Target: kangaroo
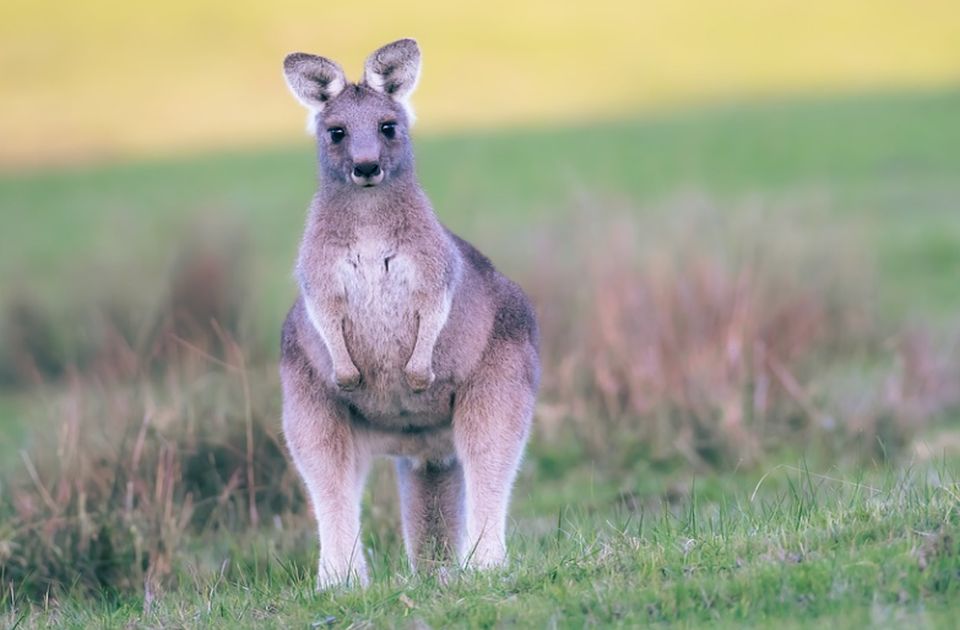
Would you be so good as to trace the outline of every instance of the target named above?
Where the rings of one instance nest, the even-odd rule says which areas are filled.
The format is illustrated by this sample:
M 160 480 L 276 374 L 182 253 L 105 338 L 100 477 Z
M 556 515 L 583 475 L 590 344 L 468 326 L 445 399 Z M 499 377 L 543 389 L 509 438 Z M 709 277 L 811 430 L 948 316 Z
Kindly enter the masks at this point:
M 319 185 L 310 205 L 295 271 L 300 291 L 282 329 L 280 370 L 283 396 L 283 431 L 292 459 L 305 484 L 318 524 L 320 549 L 317 588 L 369 583 L 360 537 L 361 492 L 373 457 L 394 457 L 399 488 L 403 537 L 409 561 L 414 570 L 441 570 L 454 559 L 471 568 L 495 567 L 506 562 L 505 528 L 511 490 L 528 436 L 539 382 L 538 331 L 534 313 L 522 290 L 496 270 L 488 258 L 441 224 L 417 181 L 409 132 L 414 117 L 408 101 L 420 76 L 420 52 L 416 41 L 406 38 L 377 49 L 366 61 L 361 82 L 349 84 L 341 68 L 328 58 L 293 52 L 284 60 L 284 74 L 292 93 L 308 110 L 308 128 L 316 137 Z

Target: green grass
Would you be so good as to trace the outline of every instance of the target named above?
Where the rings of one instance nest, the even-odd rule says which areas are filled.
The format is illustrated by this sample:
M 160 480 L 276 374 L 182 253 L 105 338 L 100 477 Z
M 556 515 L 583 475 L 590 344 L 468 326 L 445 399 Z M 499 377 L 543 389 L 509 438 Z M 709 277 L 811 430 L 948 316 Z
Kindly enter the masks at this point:
M 658 493 L 605 496 L 592 492 L 593 484 L 581 466 L 560 478 L 542 481 L 528 468 L 518 488 L 516 516 L 510 542 L 511 568 L 487 574 L 454 573 L 443 583 L 433 576 L 411 576 L 402 562 L 402 547 L 389 522 L 377 517 L 367 527 L 366 544 L 372 555 L 373 582 L 369 590 L 315 593 L 312 535 L 267 530 L 232 539 L 199 540 L 175 589 L 145 597 L 99 600 L 68 599 L 45 612 L 44 605 L 10 610 L 3 619 L 8 623 L 26 615 L 29 625 L 79 627 L 255 626 L 260 627 L 409 627 L 420 621 L 432 627 L 536 627 L 633 626 L 665 622 L 693 628 L 708 622 L 724 627 L 787 625 L 950 627 L 960 589 L 960 489 L 957 462 L 926 463 L 906 471 L 877 467 L 848 478 L 812 473 L 802 463 L 750 473 L 674 482 L 681 497 L 668 501 Z M 572 484 L 584 499 L 571 505 L 560 500 Z M 634 480 L 625 477 L 619 483 L 630 488 Z
M 408 574 L 395 518 L 394 494 L 380 469 L 366 498 L 365 543 L 371 551 L 374 582 L 370 590 L 315 594 L 312 583 L 317 551 L 311 519 L 300 516 L 245 533 L 207 532 L 188 542 L 172 583 L 162 592 L 104 595 L 95 601 L 74 594 L 28 605 L 14 593 L 0 593 L 0 624 L 22 627 L 233 627 L 482 626 L 570 627 L 675 623 L 683 627 L 775 625 L 787 627 L 952 626 L 960 593 L 960 461 L 896 461 L 859 468 L 829 461 L 800 443 L 748 469 L 694 473 L 674 462 L 654 466 L 627 445 L 593 461 L 573 439 L 536 437 L 516 488 L 510 542 L 512 565 L 504 572 L 479 575 L 455 573 L 447 583 Z M 608 204 L 666 222 L 675 197 L 696 194 L 717 205 L 722 218 L 748 212 L 792 212 L 806 242 L 828 240 L 838 229 L 854 235 L 877 270 L 877 303 L 885 317 L 955 323 L 960 300 L 960 91 L 721 107 L 640 121 L 417 139 L 419 171 L 442 219 L 486 250 L 510 272 L 531 263 L 517 243 L 543 223 Z M 205 224 L 234 231 L 248 263 L 246 308 L 256 343 L 274 353 L 276 332 L 295 288 L 289 274 L 313 183 L 311 146 L 297 146 L 0 177 L 4 232 L 0 258 L 0 310 L 10 295 L 26 295 L 42 304 L 65 342 L 86 333 L 74 318 L 83 305 L 121 296 L 150 317 L 186 234 L 203 240 Z M 22 410 L 35 404 L 30 393 L 11 391 L 0 396 L 5 472 L 20 465 L 16 450 L 30 446 L 31 429 Z M 958 418 L 942 418 L 940 429 L 950 434 Z

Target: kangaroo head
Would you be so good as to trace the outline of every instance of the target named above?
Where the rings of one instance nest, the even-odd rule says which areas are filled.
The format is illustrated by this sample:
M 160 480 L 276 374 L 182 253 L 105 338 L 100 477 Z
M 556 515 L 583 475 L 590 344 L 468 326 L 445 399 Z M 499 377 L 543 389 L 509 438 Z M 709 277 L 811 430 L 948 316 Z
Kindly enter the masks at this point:
M 340 66 L 329 59 L 305 53 L 292 53 L 285 58 L 284 71 L 288 85 L 296 98 L 308 109 L 308 131 L 316 136 L 318 157 L 322 176 L 330 181 L 365 187 L 375 186 L 385 181 L 412 172 L 413 158 L 408 129 L 415 119 L 408 100 L 418 81 L 420 70 L 420 50 L 413 39 L 402 39 L 376 50 L 366 61 L 362 80 L 355 84 L 348 83 Z

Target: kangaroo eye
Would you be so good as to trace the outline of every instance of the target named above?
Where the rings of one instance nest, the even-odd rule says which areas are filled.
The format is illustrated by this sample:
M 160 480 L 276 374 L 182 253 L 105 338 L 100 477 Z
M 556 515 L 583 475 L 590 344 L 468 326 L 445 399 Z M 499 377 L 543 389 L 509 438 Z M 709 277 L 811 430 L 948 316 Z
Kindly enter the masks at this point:
M 345 130 L 340 127 L 332 127 L 327 130 L 333 143 L 337 144 L 342 141 L 345 136 Z
M 389 122 L 385 122 L 380 125 L 380 131 L 386 138 L 391 139 L 395 138 L 396 132 L 396 122 L 390 121 Z

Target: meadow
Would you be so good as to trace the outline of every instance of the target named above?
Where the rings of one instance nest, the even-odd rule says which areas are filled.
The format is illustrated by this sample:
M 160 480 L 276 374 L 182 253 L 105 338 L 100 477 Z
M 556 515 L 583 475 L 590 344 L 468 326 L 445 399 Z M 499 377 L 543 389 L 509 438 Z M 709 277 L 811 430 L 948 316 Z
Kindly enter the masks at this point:
M 543 327 L 544 382 L 535 432 L 515 493 L 508 569 L 480 575 L 456 571 L 446 580 L 410 574 L 403 560 L 390 467 L 376 469 L 365 499 L 364 541 L 375 577 L 369 591 L 313 593 L 317 545 L 299 484 L 283 455 L 275 364 L 279 326 L 295 290 L 290 270 L 314 179 L 310 144 L 0 175 L 5 232 L 0 257 L 0 427 L 5 438 L 0 450 L 0 620 L 12 627 L 122 627 L 605 626 L 674 623 L 680 626 L 950 626 L 960 591 L 960 178 L 960 91 L 928 91 L 729 104 L 631 120 L 417 137 L 418 170 L 442 220 L 484 250 L 532 295 Z

